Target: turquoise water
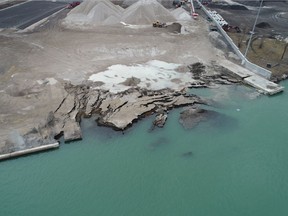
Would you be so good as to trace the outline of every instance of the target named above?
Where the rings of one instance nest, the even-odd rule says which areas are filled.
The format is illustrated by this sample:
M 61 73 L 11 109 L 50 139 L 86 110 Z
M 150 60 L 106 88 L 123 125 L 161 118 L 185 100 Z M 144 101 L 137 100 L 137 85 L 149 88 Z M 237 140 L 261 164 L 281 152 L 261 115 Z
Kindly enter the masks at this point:
M 84 140 L 67 144 L 61 144 L 61 149 L 6 161 L 0 163 L 0 216 L 40 216 L 64 215 L 73 216 L 99 215 L 104 216 L 185 216 L 288 216 L 288 142 L 286 137 L 288 118 L 288 92 L 273 97 L 261 96 L 253 100 L 249 99 L 253 90 L 238 86 L 211 90 L 193 90 L 193 92 L 208 98 L 212 97 L 217 100 L 213 109 L 221 113 L 220 117 L 201 124 L 192 130 L 184 130 L 178 122 L 179 113 L 182 109 L 171 111 L 165 128 L 149 132 L 153 118 L 141 120 L 123 134 L 107 128 L 97 128 L 92 120 L 83 120 Z M 288 88 L 288 83 L 281 83 Z M 183 157 L 187 151 L 191 153 Z

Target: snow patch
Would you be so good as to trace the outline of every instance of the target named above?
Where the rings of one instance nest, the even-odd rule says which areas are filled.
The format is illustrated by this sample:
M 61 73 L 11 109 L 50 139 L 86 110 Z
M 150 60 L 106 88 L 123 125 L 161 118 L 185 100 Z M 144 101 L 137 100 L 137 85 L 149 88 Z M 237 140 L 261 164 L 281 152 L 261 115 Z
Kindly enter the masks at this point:
M 172 14 L 156 0 L 140 0 L 136 2 L 129 7 L 124 10 L 124 9 L 117 5 L 117 6 L 108 0 L 85 0 L 80 5 L 70 11 L 65 19 L 64 18 L 63 24 L 67 26 L 72 28 L 76 25 L 81 25 L 87 27 L 98 25 L 108 25 L 119 24 L 121 21 L 129 24 L 140 25 L 151 25 L 154 21 L 158 20 L 161 22 L 172 22 L 176 20 Z M 185 19 L 184 16 L 180 18 Z
M 191 77 L 191 73 L 180 73 L 175 70 L 181 65 L 156 60 L 152 60 L 144 64 L 129 65 L 119 65 L 121 64 L 111 66 L 105 71 L 94 74 L 89 77 L 89 80 L 96 82 L 103 82 L 104 84 L 96 88 L 107 90 L 113 93 L 122 92 L 132 87 L 126 86 L 122 84 L 126 79 L 131 78 L 136 78 L 140 80 L 140 83 L 136 85 L 141 88 L 156 90 L 167 88 L 178 90 L 188 86 L 194 81 Z

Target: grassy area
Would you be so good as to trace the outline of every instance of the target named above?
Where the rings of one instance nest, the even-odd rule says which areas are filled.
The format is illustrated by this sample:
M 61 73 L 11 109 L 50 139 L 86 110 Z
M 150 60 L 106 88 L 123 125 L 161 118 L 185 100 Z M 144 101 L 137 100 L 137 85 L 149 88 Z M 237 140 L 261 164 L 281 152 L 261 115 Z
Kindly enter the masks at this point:
M 285 73 L 288 74 L 288 47 L 283 58 L 281 60 L 286 44 L 284 41 L 279 40 L 270 38 L 263 38 L 255 36 L 252 40 L 251 45 L 248 51 L 247 58 L 252 62 L 271 71 L 274 76 L 280 76 Z M 250 37 L 241 33 L 228 33 L 234 42 L 240 49 L 243 54 L 246 49 L 246 43 Z M 273 67 L 267 68 L 267 64 L 269 64 Z

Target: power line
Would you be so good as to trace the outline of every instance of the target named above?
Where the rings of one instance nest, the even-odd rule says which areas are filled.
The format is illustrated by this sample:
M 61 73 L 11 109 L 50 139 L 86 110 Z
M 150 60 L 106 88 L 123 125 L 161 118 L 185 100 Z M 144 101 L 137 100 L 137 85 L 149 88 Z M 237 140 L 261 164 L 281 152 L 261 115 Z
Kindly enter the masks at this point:
M 254 33 L 258 18 L 259 18 L 259 16 L 263 2 L 263 0 L 261 0 L 258 12 L 256 17 L 252 31 L 250 35 L 250 36 L 246 50 L 244 55 L 245 57 L 246 58 L 248 51 L 249 48 L 252 40 L 252 37 Z

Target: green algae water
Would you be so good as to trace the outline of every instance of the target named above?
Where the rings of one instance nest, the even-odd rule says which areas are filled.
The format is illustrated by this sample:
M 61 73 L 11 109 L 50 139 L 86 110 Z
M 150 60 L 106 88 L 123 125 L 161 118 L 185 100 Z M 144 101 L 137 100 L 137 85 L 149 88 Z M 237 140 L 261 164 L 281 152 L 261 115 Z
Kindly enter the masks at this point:
M 0 216 L 50 216 L 54 215 L 85 216 L 95 215 L 108 216 L 228 216 L 288 216 L 288 146 L 287 135 L 288 113 L 288 92 L 272 97 L 262 96 L 255 99 L 249 99 L 254 95 L 253 90 L 238 85 L 211 90 L 193 90 L 193 92 L 216 101 L 212 109 L 221 113 L 220 117 L 200 124 L 192 130 L 184 130 L 178 122 L 180 109 L 172 111 L 164 128 L 150 131 L 152 117 L 138 122 L 124 134 L 105 128 L 96 127 L 94 120 L 83 120 L 82 125 L 84 136 L 82 141 L 61 145 L 61 149 L 5 161 L 0 163 Z M 288 82 L 283 83 L 288 90 Z

